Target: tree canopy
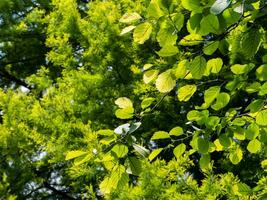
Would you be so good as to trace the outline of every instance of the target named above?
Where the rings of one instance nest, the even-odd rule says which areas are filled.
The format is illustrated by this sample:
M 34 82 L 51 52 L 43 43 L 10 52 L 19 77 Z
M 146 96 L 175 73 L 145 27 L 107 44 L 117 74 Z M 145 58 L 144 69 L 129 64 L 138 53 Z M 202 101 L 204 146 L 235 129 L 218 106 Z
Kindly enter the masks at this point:
M 266 0 L 55 0 L 0 0 L 0 195 L 0 199 L 16 200 L 23 199 L 137 199 L 163 199 L 200 200 L 204 199 L 261 200 L 267 199 L 267 38 L 266 30 L 267 18 L 267 4 Z

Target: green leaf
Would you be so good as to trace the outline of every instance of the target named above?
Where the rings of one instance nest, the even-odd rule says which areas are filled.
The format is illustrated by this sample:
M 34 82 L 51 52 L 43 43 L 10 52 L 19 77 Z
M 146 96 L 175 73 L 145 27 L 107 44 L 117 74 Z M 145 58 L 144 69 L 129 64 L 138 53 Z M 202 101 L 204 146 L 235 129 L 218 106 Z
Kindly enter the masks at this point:
M 115 104 L 119 106 L 119 108 L 126 108 L 133 107 L 133 105 L 131 101 L 131 100 L 126 97 L 122 97 L 118 98 L 115 102 Z
M 200 1 L 192 0 L 181 0 L 181 3 L 184 8 L 190 11 L 193 11 L 195 13 L 200 13 L 202 12 L 202 8 L 200 4 Z
M 257 153 L 259 150 L 260 152 L 261 146 L 260 140 L 259 142 L 257 139 L 253 139 L 255 140 L 251 140 L 248 144 L 247 149 L 250 153 Z
M 169 133 L 169 135 L 175 136 L 179 136 L 183 134 L 184 132 L 183 133 L 183 128 L 178 126 L 173 128 L 172 128 Z
M 193 95 L 196 91 L 197 90 L 197 86 L 195 85 L 186 85 L 178 89 L 178 97 L 179 101 L 188 101 Z
M 156 81 L 156 88 L 160 91 L 158 92 L 165 93 L 170 92 L 175 86 L 176 85 L 176 81 L 173 76 L 172 74 L 172 70 L 170 69 L 168 70 L 167 70 L 159 75 Z
M 210 117 L 209 117 L 205 123 L 206 127 L 211 129 L 214 130 L 215 130 L 218 125 L 220 122 L 220 118 L 216 116 L 212 116 Z
M 141 161 L 135 157 L 128 157 L 128 160 L 127 158 L 129 165 L 129 166 L 126 171 L 129 175 L 130 174 L 137 176 L 142 172 L 142 168 Z
M 159 71 L 157 70 L 149 70 L 145 72 L 143 76 L 143 80 L 145 84 L 147 84 L 151 82 L 152 81 L 157 78 Z
M 207 63 L 207 67 L 205 73 L 206 76 L 209 76 L 211 72 L 212 73 L 215 74 L 219 73 L 223 65 L 223 62 L 221 58 L 212 58 L 214 59 L 210 59 Z
M 210 161 L 210 155 L 208 154 L 203 154 L 205 155 L 201 155 L 201 157 L 199 161 L 199 162 L 201 169 L 205 169 L 209 167 Z
M 241 16 L 242 15 L 236 12 L 231 8 L 227 8 L 226 11 L 225 9 L 222 15 L 225 21 L 227 26 L 229 26 L 237 22 L 238 22 L 239 18 L 240 19 Z
M 204 154 L 208 153 L 209 147 L 209 141 L 206 139 L 202 138 L 198 138 L 198 152 L 202 154 Z
M 119 22 L 124 23 L 130 23 L 135 21 L 139 19 L 141 19 L 141 17 L 138 13 L 134 12 L 135 13 L 125 13 L 121 18 L 119 21 Z
M 178 159 L 182 156 L 186 149 L 186 145 L 183 143 L 180 144 L 174 148 L 173 152 L 176 158 Z
M 153 65 L 153 64 L 147 63 L 149 64 L 145 64 L 143 67 L 143 70 L 147 70 L 151 68 Z
M 133 144 L 133 148 L 136 149 L 134 150 L 144 157 L 147 157 L 149 155 L 150 151 L 144 147 L 140 145 L 136 144 Z
M 125 145 L 121 144 L 117 144 L 110 150 L 113 152 L 119 157 L 117 158 L 121 158 L 127 155 L 128 151 L 128 147 Z
M 144 109 L 150 106 L 155 100 L 155 98 L 149 97 L 150 98 L 145 98 L 141 103 L 141 108 Z
M 216 51 L 219 46 L 219 41 L 212 41 L 208 43 L 203 47 L 203 50 L 204 54 L 209 55 L 211 55 Z
M 154 18 L 157 19 L 163 16 L 164 14 L 163 10 L 161 9 L 162 5 L 161 6 L 160 0 L 151 0 L 151 1 L 148 7 L 147 11 L 149 16 Z
M 261 166 L 264 170 L 265 167 L 267 170 L 267 159 L 266 159 L 261 162 Z
M 180 31 L 182 28 L 184 24 L 184 15 L 182 13 L 178 12 L 179 13 L 175 13 L 171 15 L 172 20 L 175 26 L 175 31 Z
M 191 46 L 198 45 L 202 43 L 203 43 L 203 39 L 201 35 L 192 33 L 192 34 L 185 36 L 181 41 L 180 39 L 179 45 L 186 46 Z
M 100 130 L 96 132 L 98 135 L 109 136 L 114 134 L 114 131 L 109 129 L 102 129 L 104 130 Z
M 176 55 L 179 51 L 180 50 L 176 47 L 178 46 L 168 45 L 170 44 L 166 45 L 157 52 L 158 55 L 162 57 L 168 57 Z
M 258 99 L 256 100 L 255 100 L 249 104 L 245 110 L 245 111 L 250 110 L 251 113 L 253 113 L 257 112 L 262 109 L 264 105 L 264 101 L 259 99 Z
M 151 139 L 154 140 L 161 139 L 165 139 L 170 138 L 169 134 L 167 132 L 163 131 L 158 131 L 154 133 Z
M 200 14 L 195 14 L 191 16 L 187 22 L 187 28 L 188 32 L 192 34 L 196 34 L 199 31 L 200 27 L 200 22 L 202 18 L 202 15 Z
M 236 64 L 232 66 L 231 65 L 231 70 L 233 73 L 238 75 L 246 73 L 250 70 L 249 69 L 248 65 L 244 64 L 246 65 Z
M 210 9 L 210 12 L 216 15 L 220 14 L 221 13 L 230 5 L 231 1 L 229 0 L 216 0 Z
M 187 119 L 190 121 L 197 121 L 202 119 L 202 117 L 201 112 L 200 112 L 196 110 L 191 110 L 193 111 L 189 111 L 187 114 Z
M 115 166 L 113 170 L 112 170 L 110 175 L 105 177 L 103 181 L 101 182 L 99 186 L 101 191 L 103 194 L 107 194 L 111 193 L 112 190 L 116 188 L 121 178 L 125 179 L 125 168 L 121 165 L 117 165 L 119 166 Z M 126 175 L 127 177 L 127 174 Z
M 262 110 L 264 111 L 261 111 L 257 114 L 256 119 L 256 123 L 261 126 L 267 126 L 267 110 Z
M 231 146 L 232 141 L 230 140 L 232 139 L 224 134 L 223 134 L 219 136 L 219 142 L 222 146 L 226 148 Z
M 256 73 L 257 78 L 261 81 L 266 81 L 267 79 L 267 64 L 265 64 L 261 65 L 261 66 L 257 68 Z
M 202 19 L 200 23 L 200 31 L 198 33 L 201 35 L 208 35 L 210 33 L 218 33 L 219 27 L 219 21 L 217 17 L 218 16 L 212 15 L 214 14 L 210 14 L 206 16 L 202 18 Z
M 215 86 L 211 87 L 204 92 L 204 99 L 205 103 L 209 105 L 217 98 L 220 93 L 220 87 L 218 86 Z
M 162 25 L 157 35 L 157 40 L 159 43 L 161 47 L 168 46 L 172 46 L 176 44 L 177 36 L 178 35 L 174 32 L 174 28 L 173 27 L 169 28 L 171 27 L 166 27 L 166 25 Z
M 196 56 L 198 57 L 195 57 L 193 61 L 190 64 L 190 71 L 193 77 L 193 78 L 197 79 L 201 79 L 203 75 L 206 70 L 206 66 L 207 64 L 205 58 L 201 56 Z
M 130 26 L 123 28 L 120 34 L 121 35 L 123 35 L 130 32 L 134 29 L 135 29 L 136 26 L 130 25 L 132 26 Z
M 118 108 L 115 112 L 116 117 L 120 119 L 129 119 L 133 117 L 134 109 L 131 107 L 126 107 L 128 108 L 119 109 Z
M 265 82 L 260 88 L 260 90 L 258 94 L 261 96 L 263 96 L 267 94 L 267 82 Z
M 77 150 L 75 151 L 69 151 L 66 156 L 65 159 L 66 160 L 70 160 L 78 157 L 83 156 L 87 154 L 88 154 L 88 152 Z
M 134 42 L 136 42 L 140 44 L 142 44 L 147 40 L 149 39 L 152 32 L 152 26 L 149 22 L 145 22 L 143 23 L 138 25 L 135 29 L 133 34 Z
M 245 140 L 245 132 L 243 128 L 241 127 L 236 126 L 232 126 L 231 129 L 234 133 L 234 137 L 239 140 Z
M 236 118 L 232 121 L 232 125 L 240 126 L 244 126 L 246 122 L 247 121 L 242 118 Z
M 158 148 L 160 149 L 156 149 L 151 152 L 148 158 L 149 160 L 150 161 L 151 161 L 159 155 L 163 149 L 164 148 Z
M 259 128 L 257 124 L 255 123 L 253 123 L 249 125 L 245 131 L 245 135 L 247 139 L 252 140 L 256 138 L 259 134 Z
M 238 147 L 238 148 L 230 153 L 229 158 L 231 162 L 235 165 L 239 163 L 242 159 L 243 157 L 243 153 L 240 147 Z
M 174 66 L 173 71 L 174 74 L 177 79 L 180 78 L 185 78 L 187 70 L 188 70 L 189 66 L 189 61 L 187 60 L 183 60 L 181 61 L 176 65 Z
M 251 189 L 247 184 L 243 183 L 239 183 L 237 184 L 238 188 L 238 192 L 243 195 L 245 196 L 249 196 L 251 193 L 252 192 Z
M 104 138 L 99 141 L 101 144 L 107 145 L 116 140 L 116 138 L 113 134 L 112 136 L 109 136 Z
M 258 82 L 254 82 L 250 84 L 246 87 L 245 91 L 246 89 L 246 92 L 250 93 L 254 93 L 259 91 L 261 86 L 262 85 Z
M 229 94 L 225 93 L 221 93 L 217 96 L 215 104 L 214 103 L 211 107 L 213 108 L 212 109 L 216 110 L 216 111 L 221 109 L 225 107 L 229 102 L 230 101 L 230 97 Z
M 250 58 L 254 56 L 257 52 L 259 48 L 262 41 L 261 37 L 262 37 L 259 31 L 260 30 L 253 29 L 249 29 L 251 30 L 244 34 L 241 40 L 241 47 L 243 54 L 247 57 L 245 58 Z

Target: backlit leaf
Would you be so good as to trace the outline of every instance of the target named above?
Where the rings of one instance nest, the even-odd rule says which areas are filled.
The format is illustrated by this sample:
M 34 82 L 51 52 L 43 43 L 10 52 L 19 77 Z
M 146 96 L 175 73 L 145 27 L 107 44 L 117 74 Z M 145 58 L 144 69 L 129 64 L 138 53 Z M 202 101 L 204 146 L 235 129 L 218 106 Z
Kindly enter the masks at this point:
M 196 85 L 186 85 L 178 89 L 178 97 L 179 101 L 188 101 L 193 95 L 196 91 L 197 89 Z
M 152 26 L 149 22 L 145 22 L 143 23 L 138 25 L 134 30 L 133 36 L 134 40 L 134 42 L 136 42 L 140 44 L 142 44 L 147 40 L 149 39 L 152 32 Z
M 136 26 L 131 25 L 131 26 L 126 27 L 123 29 L 122 30 L 120 34 L 121 35 L 123 35 L 132 31 Z
M 176 158 L 179 159 L 185 151 L 186 149 L 186 145 L 183 143 L 180 144 L 174 148 L 173 152 Z
M 149 70 L 145 72 L 143 76 L 143 80 L 145 84 L 147 84 L 151 82 L 152 81 L 157 78 L 158 74 L 158 70 Z
M 66 156 L 65 160 L 69 160 L 82 156 L 86 154 L 88 154 L 88 152 L 77 150 L 75 151 L 69 151 Z
M 197 79 L 201 79 L 203 75 L 206 70 L 206 66 L 207 64 L 205 58 L 201 56 L 196 56 L 198 57 L 195 57 L 193 61 L 190 64 L 190 71 L 193 77 L 193 78 Z
M 133 105 L 130 99 L 126 97 L 122 97 L 118 98 L 115 102 L 115 104 L 119 106 L 120 108 L 124 108 L 133 107 Z
M 174 88 L 176 84 L 176 80 L 175 80 L 171 69 L 170 69 L 168 70 L 167 70 L 159 75 L 156 81 L 156 87 L 161 93 L 165 93 L 169 92 Z
M 149 160 L 150 161 L 151 161 L 159 155 L 163 149 L 164 148 L 158 148 L 160 149 L 156 149 L 151 152 L 148 158 Z
M 261 111 L 257 114 L 256 119 L 256 123 L 261 126 L 267 126 L 267 110 L 262 110 L 264 111 Z
M 261 147 L 261 145 L 260 141 L 259 141 L 256 139 L 252 140 L 248 143 L 248 144 L 247 148 L 250 153 L 258 153 L 256 152 L 260 151 Z
M 183 133 L 183 128 L 178 126 L 173 128 L 172 128 L 169 133 L 169 135 L 178 136 L 182 135 Z
M 170 138 L 169 134 L 167 132 L 163 131 L 158 131 L 154 133 L 151 139 L 153 140 L 164 139 Z
M 121 158 L 127 155 L 128 151 L 128 147 L 125 145 L 121 144 L 117 144 L 110 150 L 115 153 L 117 153 L 115 154 L 119 157 L 117 158 Z
M 138 13 L 134 12 L 132 13 L 125 13 L 119 21 L 122 23 L 130 23 L 139 19 L 141 19 L 141 17 Z

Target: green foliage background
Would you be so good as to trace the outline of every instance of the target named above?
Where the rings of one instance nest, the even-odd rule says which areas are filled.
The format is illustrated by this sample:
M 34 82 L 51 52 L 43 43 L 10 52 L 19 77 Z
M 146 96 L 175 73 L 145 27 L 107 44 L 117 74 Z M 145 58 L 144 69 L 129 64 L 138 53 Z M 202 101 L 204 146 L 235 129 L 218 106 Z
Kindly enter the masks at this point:
M 102 1 L 69 0 L 0 0 L 0 6 L 0 150 L 0 199 L 183 199 L 223 199 L 267 199 L 267 42 L 266 28 L 267 20 L 267 2 L 263 0 L 109 0 Z

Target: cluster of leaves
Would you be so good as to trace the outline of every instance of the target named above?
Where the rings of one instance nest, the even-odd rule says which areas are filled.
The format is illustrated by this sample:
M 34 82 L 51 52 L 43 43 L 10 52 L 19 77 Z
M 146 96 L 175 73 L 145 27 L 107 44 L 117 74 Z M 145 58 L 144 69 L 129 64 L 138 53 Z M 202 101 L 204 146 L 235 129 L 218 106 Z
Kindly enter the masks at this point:
M 186 199 L 267 199 L 267 101 L 267 38 L 266 34 L 267 12 L 267 3 L 263 0 L 128 0 L 88 1 L 68 0 L 32 0 L 27 3 L 19 0 L 12 2 L 5 0 L 0 2 L 0 29 L 3 33 L 0 37 L 0 72 L 1 78 L 0 105 L 1 113 L 0 136 L 1 173 L 0 196 L 7 199 Z

